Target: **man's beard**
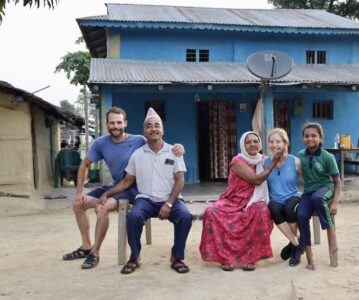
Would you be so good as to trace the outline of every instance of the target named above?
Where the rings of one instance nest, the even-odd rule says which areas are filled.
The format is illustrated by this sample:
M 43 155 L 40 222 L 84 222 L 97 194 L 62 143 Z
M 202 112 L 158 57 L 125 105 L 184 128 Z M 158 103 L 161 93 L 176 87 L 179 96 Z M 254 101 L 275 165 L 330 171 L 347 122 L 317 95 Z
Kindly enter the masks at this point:
M 120 129 L 116 130 L 116 132 L 114 135 L 113 131 L 115 130 L 111 129 L 113 130 L 109 130 L 110 135 L 114 138 L 117 138 L 122 136 L 124 132 L 124 129 Z

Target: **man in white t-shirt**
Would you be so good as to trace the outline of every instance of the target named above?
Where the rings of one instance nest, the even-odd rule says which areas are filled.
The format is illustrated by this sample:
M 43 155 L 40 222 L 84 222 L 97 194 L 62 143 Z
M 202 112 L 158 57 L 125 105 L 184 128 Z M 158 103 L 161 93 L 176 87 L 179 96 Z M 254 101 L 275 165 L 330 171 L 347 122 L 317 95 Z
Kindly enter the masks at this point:
M 183 262 L 185 246 L 189 231 L 192 225 L 192 217 L 181 196 L 181 192 L 184 185 L 184 173 L 186 169 L 183 156 L 175 156 L 171 150 L 173 146 L 164 142 L 162 138 L 164 133 L 162 120 L 154 110 L 150 107 L 144 122 L 144 135 L 147 140 L 147 144 L 136 150 L 131 157 L 125 170 L 127 173 L 124 179 L 117 184 L 103 195 L 100 200 L 104 203 L 109 196 L 125 190 L 136 181 L 137 186 L 139 193 L 136 197 L 135 204 L 127 216 L 127 226 L 128 240 L 131 250 L 131 255 L 130 259 L 122 269 L 120 273 L 129 274 L 135 271 L 140 265 L 140 260 L 141 244 L 140 239 L 144 225 L 147 219 L 153 217 L 157 217 L 162 220 L 168 220 L 174 224 L 175 236 L 170 259 L 171 266 L 177 273 L 187 273 L 189 270 L 188 266 Z

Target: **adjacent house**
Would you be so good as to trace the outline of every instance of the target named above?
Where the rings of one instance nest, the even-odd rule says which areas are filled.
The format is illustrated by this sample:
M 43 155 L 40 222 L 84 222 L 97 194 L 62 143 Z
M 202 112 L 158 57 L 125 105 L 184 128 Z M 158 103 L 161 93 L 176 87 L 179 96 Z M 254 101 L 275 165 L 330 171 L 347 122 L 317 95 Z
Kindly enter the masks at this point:
M 248 71 L 245 60 L 254 53 L 262 50 L 286 52 L 294 61 L 293 70 L 284 77 L 270 82 L 266 90 L 264 103 L 265 125 L 267 130 L 275 126 L 284 127 L 290 135 L 291 152 L 295 153 L 303 147 L 301 139 L 301 126 L 306 120 L 319 121 L 324 127 L 326 136 L 324 142 L 324 147 L 332 147 L 335 133 L 350 134 L 354 145 L 358 139 L 359 83 L 359 23 L 321 10 L 232 9 L 120 4 L 106 4 L 108 14 L 76 19 L 92 56 L 89 84 L 100 107 L 102 120 L 107 109 L 114 105 L 122 107 L 127 111 L 129 123 L 127 131 L 131 133 L 142 133 L 143 118 L 148 107 L 153 106 L 164 120 L 165 140 L 171 143 L 178 142 L 184 144 L 186 149 L 187 182 L 193 182 L 225 179 L 228 174 L 227 166 L 231 158 L 239 151 L 238 142 L 242 133 L 252 128 L 252 120 L 256 105 L 261 96 L 261 80 Z
M 41 189 L 53 186 L 54 166 L 56 156 L 60 149 L 60 138 L 61 140 L 60 127 L 64 124 L 72 124 L 81 127 L 84 123 L 83 118 L 75 115 L 67 111 L 49 103 L 33 94 L 21 89 L 17 88 L 6 82 L 0 80 L 0 163 L 1 167 L 0 178 L 0 190 L 9 192 L 24 191 L 30 192 L 35 189 Z

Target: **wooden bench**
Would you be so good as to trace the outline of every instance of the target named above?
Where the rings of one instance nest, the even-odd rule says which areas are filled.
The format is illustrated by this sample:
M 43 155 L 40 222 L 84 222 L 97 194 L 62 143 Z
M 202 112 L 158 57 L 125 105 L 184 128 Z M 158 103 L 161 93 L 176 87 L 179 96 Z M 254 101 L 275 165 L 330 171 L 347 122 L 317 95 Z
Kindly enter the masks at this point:
M 359 165 L 359 160 L 357 159 L 345 159 L 344 162 L 345 164 L 354 165 Z
M 119 202 L 118 217 L 118 265 L 124 265 L 127 261 L 127 241 L 126 220 L 126 216 L 130 208 L 129 200 L 125 199 L 121 199 Z M 193 220 L 202 220 L 205 209 L 209 204 L 214 202 L 217 200 L 191 200 L 186 202 L 186 204 L 193 217 Z M 314 244 L 321 244 L 320 233 L 321 230 L 318 216 L 314 215 L 312 216 L 313 222 L 313 226 Z M 152 244 L 151 225 L 151 219 L 148 219 L 145 224 L 146 244 Z M 337 255 L 333 256 L 335 257 L 330 257 L 330 266 L 337 266 L 338 262 Z
M 359 165 L 359 161 L 358 157 L 357 159 L 350 159 L 346 158 L 344 161 L 345 166 L 346 165 L 349 165 L 356 166 L 355 170 L 346 170 L 345 173 L 355 175 L 359 175 L 359 171 L 358 167 Z

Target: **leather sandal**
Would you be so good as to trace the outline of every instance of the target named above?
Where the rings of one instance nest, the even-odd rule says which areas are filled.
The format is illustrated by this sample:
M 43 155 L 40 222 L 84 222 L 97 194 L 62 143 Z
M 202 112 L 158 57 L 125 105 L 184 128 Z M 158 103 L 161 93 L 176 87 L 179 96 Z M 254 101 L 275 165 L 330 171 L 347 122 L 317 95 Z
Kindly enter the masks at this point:
M 181 274 L 189 272 L 190 271 L 189 267 L 182 261 L 177 259 L 173 262 L 172 261 L 171 268 L 174 270 L 178 273 L 182 273 Z
M 136 261 L 133 261 L 129 260 L 123 267 L 121 270 L 121 273 L 124 274 L 129 274 L 133 273 L 136 269 L 140 267 L 140 262 Z

